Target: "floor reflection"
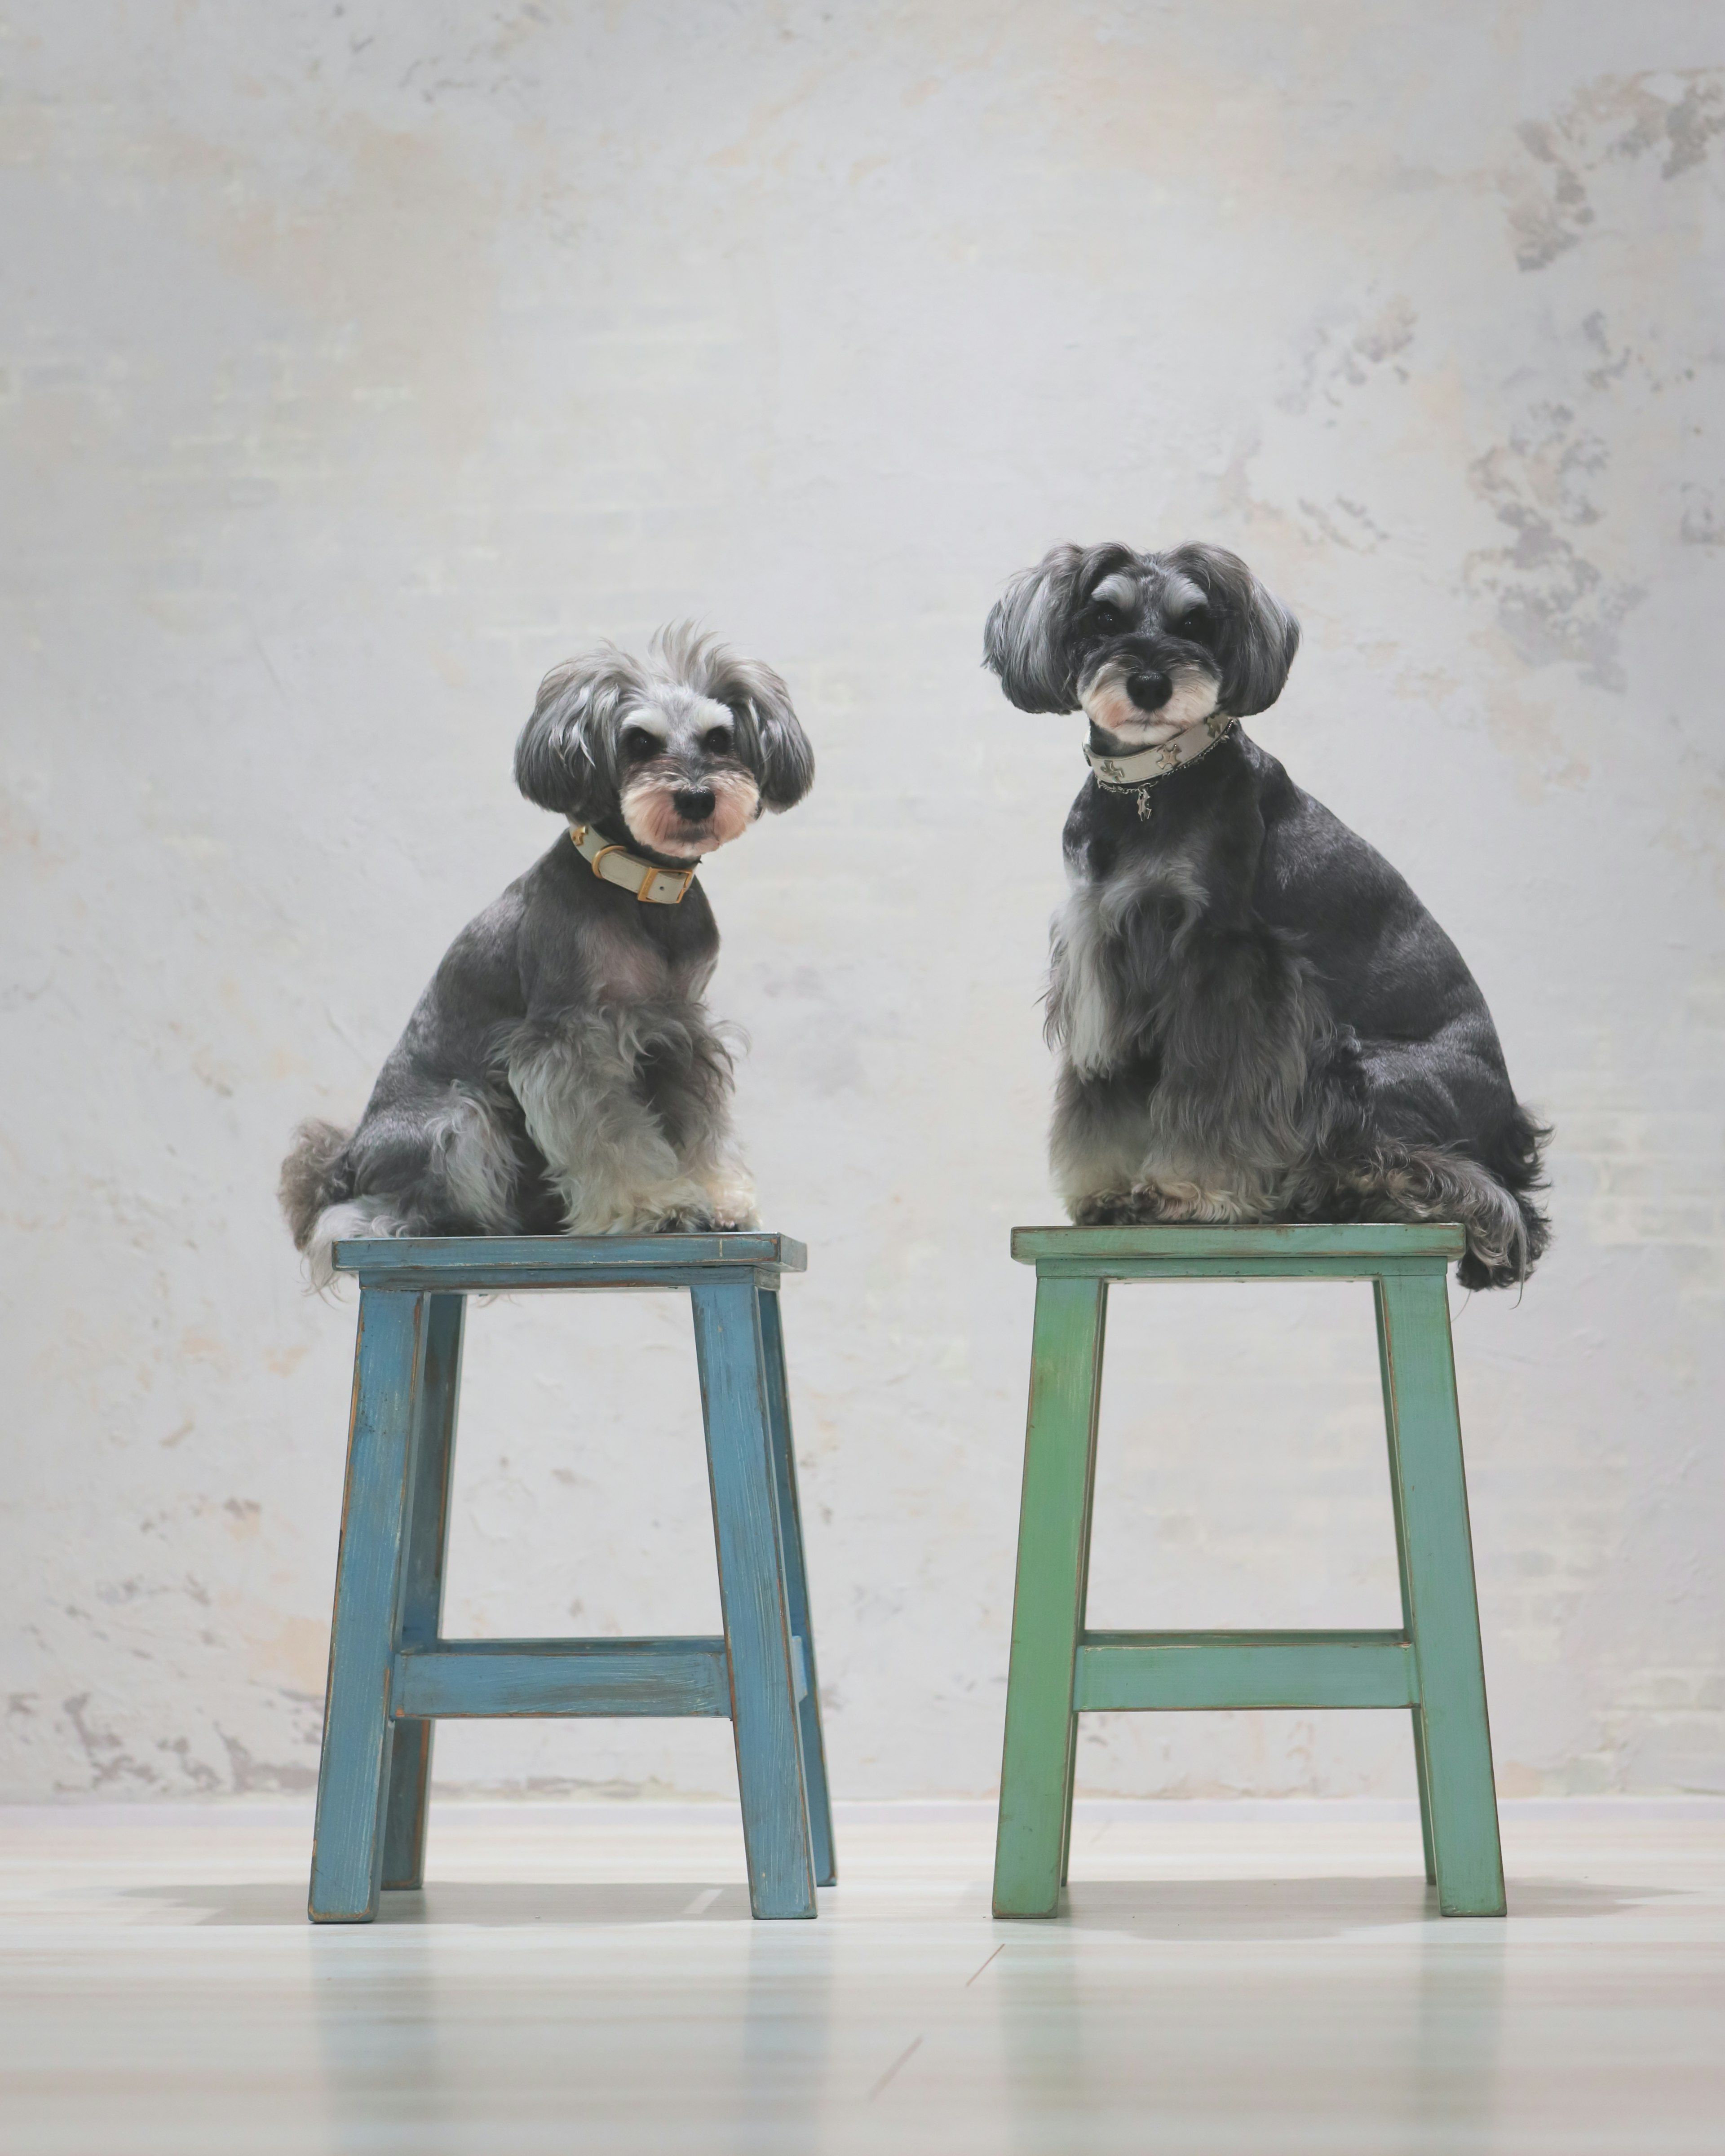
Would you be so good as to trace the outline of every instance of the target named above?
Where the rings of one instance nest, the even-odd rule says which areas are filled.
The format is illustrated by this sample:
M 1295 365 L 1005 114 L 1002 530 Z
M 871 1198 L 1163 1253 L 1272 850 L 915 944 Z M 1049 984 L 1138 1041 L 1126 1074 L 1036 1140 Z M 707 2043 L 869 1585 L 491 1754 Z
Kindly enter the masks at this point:
M 1408 2077 L 1408 2120 L 1411 2136 L 1429 2135 L 1435 2127 L 1463 2143 L 1486 2131 L 1498 2111 L 1507 1932 L 1502 1921 L 1450 1919 L 1448 1924 L 1466 1924 L 1466 1935 L 1445 1933 L 1430 1940 L 1420 1957 L 1416 1984 L 1415 2034 Z
M 1503 1923 L 1441 1919 L 1418 1881 L 1304 1881 L 1092 1883 L 1072 1893 L 1070 1912 L 1047 1923 L 1007 1923 L 993 1993 L 1012 2156 L 1070 2156 L 1070 2122 L 1082 2115 L 1096 2146 L 1286 2146 L 1362 2148 L 1353 2126 L 1363 2116 L 1375 2122 L 1370 2156 L 1486 2145 L 1498 2106 L 1507 1928 Z M 1389 1952 L 1363 1945 L 1315 1984 L 1307 1942 L 1379 1928 Z M 1131 1939 L 1156 1942 L 1152 1958 L 1131 1952 Z M 1596 1914 L 1610 1899 L 1601 1894 L 1583 1898 Z
M 755 1922 L 743 1886 L 591 1884 L 536 1887 L 453 1882 L 385 1900 L 386 1920 L 369 1927 L 318 1927 L 309 1933 L 317 1974 L 313 1992 L 331 2148 L 346 2156 L 388 2147 L 483 2148 L 492 2134 L 560 2120 L 559 2150 L 630 2147 L 644 2110 L 665 2122 L 666 2143 L 716 2156 L 761 2156 L 765 2133 L 787 2149 L 814 2147 L 830 2094 L 831 1953 L 814 1924 Z M 246 1899 L 232 1897 L 206 1922 L 246 1922 Z
M 1290 1819 L 1269 1835 L 1171 1832 L 1163 1814 L 1112 1832 L 1107 1860 L 1137 1878 L 1081 1881 L 1056 1921 L 995 1923 L 988 1914 L 992 1822 L 918 1817 L 851 1824 L 845 1886 L 823 1893 L 818 1922 L 754 1923 L 730 1835 L 689 1820 L 583 1822 L 583 1881 L 572 1881 L 562 1813 L 454 1820 L 424 1894 L 390 1897 L 374 1925 L 312 1928 L 304 1916 L 307 1822 L 302 1815 L 13 1819 L 0 1852 L 0 2061 L 7 2146 L 182 2156 L 475 2156 L 862 2155 L 902 2148 L 955 2156 L 1219 2156 L 1248 2149 L 1339 2156 L 1497 2156 L 1597 2148 L 1680 2156 L 1717 2143 L 1722 2088 L 1712 1973 L 1725 1928 L 1725 1805 L 1694 1815 L 1628 1806 L 1513 1817 L 1508 1920 L 1443 1920 L 1408 1863 L 1407 1823 Z M 1256 1877 L 1197 1877 L 1213 1863 Z

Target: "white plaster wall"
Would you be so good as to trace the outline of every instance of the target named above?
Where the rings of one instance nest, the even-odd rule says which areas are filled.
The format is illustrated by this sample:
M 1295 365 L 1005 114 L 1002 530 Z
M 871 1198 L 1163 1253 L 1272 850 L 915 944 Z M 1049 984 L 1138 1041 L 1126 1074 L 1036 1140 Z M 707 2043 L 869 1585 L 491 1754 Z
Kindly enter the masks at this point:
M 998 1766 L 1031 1282 L 1004 1255 L 1011 1223 L 1055 1218 L 1041 1162 L 1049 1069 L 1035 1007 L 1064 811 L 1081 776 L 1076 723 L 1012 713 L 977 663 L 982 617 L 1004 576 L 1056 538 L 1217 539 L 1243 550 L 1304 617 L 1307 646 L 1260 738 L 1405 870 L 1475 965 L 1524 1093 L 1555 1118 L 1556 1249 L 1523 1297 L 1476 1297 L 1456 1332 L 1497 1751 L 1506 1790 L 1725 1789 L 1721 1647 L 1721 1079 L 1725 1071 L 1719 664 L 1725 34 L 1701 4 L 1004 5 L 209 5 L 23 3 L 6 9 L 0 344 L 4 521 L 4 1792 L 147 1794 L 306 1787 L 314 1775 L 353 1317 L 305 1296 L 272 1198 L 279 1154 L 301 1114 L 352 1115 L 446 939 L 553 836 L 510 789 L 509 751 L 542 670 L 585 639 L 697 612 L 787 674 L 819 749 L 817 791 L 707 872 L 726 942 L 715 1000 L 753 1034 L 739 1108 L 770 1221 L 808 1239 L 811 1270 L 787 1292 L 798 1437 L 837 1789 L 853 1795 L 984 1791 Z M 1101 1623 L 1391 1621 L 1394 1582 L 1366 1292 L 1287 1288 L 1117 1296 L 1093 1609 Z M 450 1629 L 612 1631 L 706 1626 L 716 1610 L 685 1310 L 649 1298 L 494 1306 L 473 1316 Z M 1092 1790 L 1406 1791 L 1401 1717 L 1099 1718 L 1083 1742 Z M 724 1724 L 446 1728 L 440 1769 L 454 1783 L 722 1791 L 732 1781 Z

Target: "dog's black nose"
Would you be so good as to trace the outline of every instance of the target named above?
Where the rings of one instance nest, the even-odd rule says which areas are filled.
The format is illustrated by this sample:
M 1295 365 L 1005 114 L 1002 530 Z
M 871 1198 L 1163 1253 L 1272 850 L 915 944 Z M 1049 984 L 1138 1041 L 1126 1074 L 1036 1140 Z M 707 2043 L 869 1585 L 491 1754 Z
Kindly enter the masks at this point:
M 678 792 L 674 798 L 674 804 L 679 815 L 685 820 L 693 823 L 703 822 L 711 815 L 715 804 L 715 794 L 710 788 L 688 788 Z
M 1172 685 L 1167 675 L 1155 671 L 1146 671 L 1132 675 L 1124 685 L 1133 704 L 1146 712 L 1153 711 L 1162 707 L 1170 698 Z

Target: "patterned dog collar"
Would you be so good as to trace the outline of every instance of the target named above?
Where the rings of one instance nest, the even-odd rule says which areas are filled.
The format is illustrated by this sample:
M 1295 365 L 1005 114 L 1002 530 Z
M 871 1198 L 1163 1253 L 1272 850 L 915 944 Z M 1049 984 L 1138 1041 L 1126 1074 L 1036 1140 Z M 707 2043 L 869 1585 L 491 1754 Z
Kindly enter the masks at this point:
M 696 876 L 696 865 L 680 872 L 663 870 L 635 856 L 619 844 L 603 841 L 586 825 L 570 824 L 570 839 L 598 877 L 629 891 L 641 902 L 674 906 L 680 902 Z
M 1152 814 L 1151 791 L 1159 783 L 1199 762 L 1227 738 L 1236 722 L 1232 717 L 1224 717 L 1224 722 L 1202 750 L 1182 759 L 1173 755 L 1176 742 L 1161 744 L 1122 757 L 1109 757 L 1085 746 L 1084 754 L 1100 786 L 1106 791 L 1136 793 L 1139 819 L 1147 820 Z
M 1195 754 L 1181 758 L 1174 753 L 1177 742 L 1162 743 L 1126 756 L 1110 757 L 1085 746 L 1084 753 L 1100 784 L 1111 790 L 1132 790 L 1168 777 L 1202 760 L 1225 739 L 1235 722 L 1230 716 L 1207 744 Z

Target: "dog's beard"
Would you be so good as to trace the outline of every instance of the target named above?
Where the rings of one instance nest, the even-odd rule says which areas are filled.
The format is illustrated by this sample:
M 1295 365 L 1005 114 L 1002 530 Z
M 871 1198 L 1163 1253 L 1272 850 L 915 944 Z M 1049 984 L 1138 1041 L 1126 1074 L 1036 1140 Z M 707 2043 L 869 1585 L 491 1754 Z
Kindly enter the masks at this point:
M 1132 701 L 1126 686 L 1127 679 L 1140 667 L 1130 661 L 1111 658 L 1079 686 L 1081 707 L 1091 722 L 1131 749 L 1166 745 L 1200 725 L 1215 711 L 1219 683 L 1215 676 L 1199 668 L 1176 669 L 1173 672 L 1168 701 L 1154 712 L 1145 712 Z M 1194 738 L 1194 748 L 1205 746 L 1211 737 L 1199 732 Z
M 743 769 L 721 769 L 707 773 L 701 783 L 716 798 L 712 813 L 704 822 L 690 823 L 675 808 L 675 796 L 691 789 L 687 776 L 678 771 L 649 766 L 630 777 L 622 789 L 620 801 L 624 822 L 636 842 L 652 851 L 676 859 L 697 860 L 737 837 L 757 815 L 759 789 L 753 778 Z

